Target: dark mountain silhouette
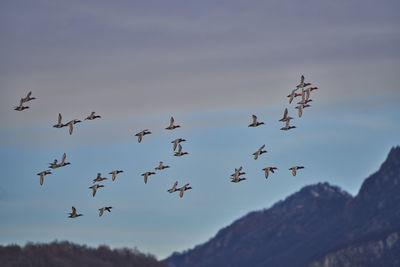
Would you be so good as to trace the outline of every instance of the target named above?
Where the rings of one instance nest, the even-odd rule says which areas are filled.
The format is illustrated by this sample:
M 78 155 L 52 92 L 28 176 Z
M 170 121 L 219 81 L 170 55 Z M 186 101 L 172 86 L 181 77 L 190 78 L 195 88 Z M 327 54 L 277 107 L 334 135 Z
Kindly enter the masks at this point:
M 123 249 L 116 249 L 112 250 L 105 246 L 100 246 L 97 248 L 91 248 L 64 241 L 62 242 L 53 242 L 49 244 L 38 244 L 28 243 L 26 246 L 22 247 L 16 245 L 0 246 L 0 266 L 5 267 L 29 266 L 32 267 L 74 267 L 78 266 L 109 267 L 119 267 L 123 266 L 142 267 L 165 267 L 165 264 L 156 260 L 153 256 L 141 253 L 137 250 Z
M 400 266 L 400 146 L 391 150 L 387 158 L 378 171 L 365 180 L 357 196 L 353 197 L 340 189 L 327 183 L 313 185 L 304 187 L 300 191 L 277 203 L 268 209 L 250 213 L 220 231 L 209 241 L 183 253 L 175 253 L 163 261 L 172 267 L 189 266 L 305 266 Z

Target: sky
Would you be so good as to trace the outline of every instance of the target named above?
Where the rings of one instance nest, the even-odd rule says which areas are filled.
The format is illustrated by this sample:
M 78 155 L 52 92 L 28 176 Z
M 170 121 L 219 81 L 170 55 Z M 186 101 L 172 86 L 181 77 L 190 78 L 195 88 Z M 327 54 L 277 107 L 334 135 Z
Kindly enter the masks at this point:
M 66 240 L 91 246 L 133 247 L 162 259 L 176 251 L 182 251 L 209 240 L 219 230 L 251 211 L 267 208 L 307 185 L 325 181 L 338 186 L 355 196 L 364 179 L 377 170 L 391 148 L 400 144 L 400 75 L 400 18 L 398 1 L 355 0 L 255 1 L 230 0 L 212 1 L 115 1 L 5 0 L 0 3 L 0 199 L 0 244 Z M 298 83 L 301 75 L 319 89 L 311 93 L 311 105 L 299 119 L 294 104 L 289 105 L 287 96 Z M 66 128 L 53 128 L 59 112 L 63 115 L 63 122 L 87 117 L 93 110 L 103 118 L 78 124 L 70 136 Z M 47 169 L 48 163 L 60 158 L 64 152 L 71 165 L 54 170 L 41 187 L 37 173 Z M 122 169 L 115 182 L 106 179 L 94 198 L 89 187 L 99 171 L 105 176 L 114 169 Z M 194 188 L 182 197 L 166 192 L 176 180 L 181 185 L 188 183 Z M 284 124 L 278 121 L 286 107 L 294 119 L 293 124 L 298 128 L 288 131 L 279 131 Z M 181 146 L 190 154 L 174 158 L 171 141 L 180 137 L 187 139 Z M 12 110 L 29 91 L 37 98 L 27 104 L 30 108 L 21 112 Z M 248 180 L 237 184 L 230 182 L 229 175 L 242 165 Z M 145 185 L 141 173 L 154 170 L 160 160 L 171 167 L 153 175 Z M 255 161 L 251 155 L 264 143 L 268 152 Z M 275 165 L 279 169 L 266 180 L 261 168 Z M 252 113 L 266 124 L 255 128 L 249 128 Z M 140 145 L 134 135 L 144 129 L 150 129 L 152 135 L 146 135 Z M 181 127 L 172 131 L 165 130 L 172 115 Z M 85 215 L 75 219 L 67 218 L 72 206 Z M 112 213 L 98 217 L 98 209 L 104 206 L 113 206 Z M 295 178 L 288 169 L 295 165 L 305 165 Z

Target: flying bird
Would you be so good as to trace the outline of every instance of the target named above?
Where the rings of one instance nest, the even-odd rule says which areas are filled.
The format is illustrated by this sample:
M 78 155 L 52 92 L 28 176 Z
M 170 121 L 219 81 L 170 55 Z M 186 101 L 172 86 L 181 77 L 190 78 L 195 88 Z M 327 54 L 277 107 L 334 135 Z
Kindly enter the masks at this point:
M 178 148 L 178 152 L 176 152 L 175 151 L 174 156 L 182 156 L 188 154 L 188 152 L 182 152 L 182 147 L 179 143 Z
M 115 181 L 116 175 L 123 172 L 123 170 L 115 170 L 111 172 L 108 174 L 112 174 L 112 181 Z
M 91 112 L 91 113 L 87 118 L 86 116 L 85 120 L 93 120 L 97 118 L 101 118 L 101 116 L 97 115 L 95 115 L 95 112 Z
M 74 125 L 81 122 L 80 120 L 75 119 L 73 120 L 72 120 L 65 124 L 64 126 L 69 126 L 69 134 L 72 135 L 73 131 L 73 129 Z
M 168 127 L 164 129 L 171 130 L 181 127 L 179 126 L 181 125 L 174 125 L 174 119 L 171 115 L 170 122 L 170 123 Z
M 38 175 L 40 176 L 40 185 L 43 185 L 44 180 L 44 176 L 51 174 L 51 171 L 50 170 L 47 170 L 43 171 L 37 174 Z
M 26 102 L 36 99 L 35 97 L 31 97 L 32 92 L 30 92 L 32 91 L 28 92 L 27 96 L 24 98 L 21 99 L 23 100 L 21 101 Z
M 263 145 L 254 153 L 253 152 L 254 158 L 256 161 L 258 157 L 264 153 L 268 153 L 267 152 L 266 150 L 263 150 L 265 146 L 265 144 Z
M 178 181 L 176 181 L 173 186 L 173 187 L 167 190 L 167 192 L 172 193 L 178 191 L 177 187 L 178 183 Z
M 180 142 L 183 142 L 187 140 L 180 138 L 179 138 L 177 139 L 176 139 L 170 143 L 173 143 L 173 151 L 175 151 L 177 146 Z
M 77 214 L 76 209 L 73 205 L 72 207 L 72 211 L 73 212 L 69 213 L 69 218 L 75 218 L 81 216 L 83 216 L 83 214 Z
M 61 128 L 67 126 L 67 124 L 63 124 L 62 121 L 62 117 L 61 113 L 59 113 L 58 118 L 57 124 L 53 125 L 53 127 L 57 128 Z
M 303 166 L 295 166 L 288 169 L 292 171 L 292 175 L 295 176 L 296 176 L 297 170 L 302 169 L 305 167 Z
M 100 182 L 104 180 L 107 180 L 107 178 L 103 177 L 101 177 L 101 173 L 97 173 L 97 177 L 93 180 L 93 183 Z
M 278 169 L 275 167 L 266 167 L 268 168 L 264 168 L 261 170 L 265 171 L 265 178 L 268 179 L 269 173 L 269 172 L 274 173 L 274 170 Z
M 91 189 L 92 189 L 92 193 L 93 197 L 94 197 L 96 193 L 98 188 L 104 187 L 105 186 L 100 184 L 96 184 L 88 188 Z
M 288 116 L 288 110 L 289 109 L 285 108 L 283 116 L 279 121 L 280 121 L 284 122 L 289 121 L 294 118 L 291 118 L 293 117 Z
M 257 121 L 257 117 L 256 115 L 252 115 L 252 123 L 247 126 L 250 127 L 256 127 L 260 125 L 264 125 L 264 122 L 259 122 Z
M 140 175 L 143 176 L 144 176 L 144 182 L 146 185 L 149 176 L 152 175 L 157 174 L 154 172 L 147 172 Z
M 112 207 L 110 206 L 108 207 L 104 207 L 99 209 L 99 217 L 101 217 L 103 215 L 104 211 L 112 212 L 111 211 Z
M 14 110 L 21 111 L 22 111 L 29 108 L 29 106 L 23 106 L 24 101 L 23 100 L 21 97 L 19 106 L 15 107 Z
M 188 184 L 186 184 L 180 188 L 177 189 L 177 191 L 180 191 L 179 195 L 181 199 L 183 196 L 185 191 L 192 189 L 193 188 L 189 186 L 189 182 Z
M 286 131 L 292 129 L 297 127 L 295 126 L 290 126 L 289 123 L 290 125 L 290 120 L 287 120 L 285 125 L 286 126 L 280 129 L 281 130 L 285 130 Z
M 170 168 L 171 167 L 167 165 L 163 165 L 163 162 L 159 162 L 159 166 L 154 169 L 157 170 L 162 170 L 166 168 Z
M 138 142 L 140 143 L 142 140 L 143 136 L 148 135 L 146 134 L 151 134 L 151 132 L 147 129 L 146 129 L 134 135 L 138 137 Z

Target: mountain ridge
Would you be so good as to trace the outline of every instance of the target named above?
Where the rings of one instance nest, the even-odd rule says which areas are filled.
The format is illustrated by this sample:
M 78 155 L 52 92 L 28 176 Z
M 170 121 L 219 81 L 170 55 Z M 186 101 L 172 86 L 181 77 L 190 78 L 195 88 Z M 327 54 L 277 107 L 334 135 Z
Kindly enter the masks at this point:
M 364 180 L 357 195 L 353 197 L 345 191 L 336 186 L 325 183 L 320 183 L 303 187 L 298 191 L 273 205 L 269 208 L 249 213 L 223 228 L 213 237 L 206 242 L 182 253 L 174 253 L 163 261 L 173 267 L 186 266 L 307 266 L 336 249 L 344 248 L 348 245 L 355 244 L 365 236 L 387 229 L 400 229 L 400 146 L 391 149 L 386 159 L 377 171 Z M 347 254 L 343 252 L 342 256 Z

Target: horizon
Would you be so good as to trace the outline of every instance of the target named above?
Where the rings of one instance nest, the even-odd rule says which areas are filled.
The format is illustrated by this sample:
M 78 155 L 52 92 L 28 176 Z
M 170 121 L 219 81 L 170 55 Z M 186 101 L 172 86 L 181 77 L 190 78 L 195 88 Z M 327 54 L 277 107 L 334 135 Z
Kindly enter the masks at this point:
M 388 1 L 383 4 L 370 1 L 324 3 L 314 0 L 303 3 L 292 1 L 258 1 L 246 4 L 239 0 L 188 4 L 173 0 L 167 4 L 159 0 L 143 3 L 120 1 L 89 1 L 54 2 L 41 0 L 34 3 L 29 1 L 2 1 L 0 31 L 3 37 L 0 46 L 0 166 L 3 171 L 0 180 L 0 244 L 21 244 L 64 240 L 93 247 L 104 244 L 112 248 L 128 247 L 152 254 L 161 259 L 206 242 L 222 228 L 248 213 L 268 208 L 307 185 L 327 182 L 355 196 L 364 180 L 379 169 L 392 147 L 400 146 L 400 111 L 399 44 L 400 18 L 396 11 L 400 6 L 397 1 Z M 286 97 L 299 82 L 301 76 L 319 88 L 311 93 L 311 107 L 304 110 L 301 119 Z M 77 124 L 71 136 L 66 128 L 54 129 L 58 113 L 63 114 L 63 122 L 76 118 L 83 119 L 94 111 L 103 118 Z M 60 160 L 64 152 L 71 165 L 53 170 L 41 187 L 37 174 L 56 158 Z M 161 160 L 172 167 L 158 172 L 145 185 L 140 174 L 154 169 Z M 98 172 L 109 178 L 93 198 L 89 187 Z M 278 130 L 285 125 L 279 121 L 286 106 L 297 128 L 287 131 Z M 174 158 L 171 141 L 180 137 L 187 139 L 181 146 L 190 154 Z M 193 189 L 185 192 L 183 197 L 165 192 L 178 180 L 180 186 L 189 182 Z M 19 112 L 12 109 L 29 90 L 36 99 L 28 103 L 29 109 Z M 230 182 L 229 176 L 241 165 L 248 179 L 237 184 Z M 275 165 L 279 169 L 266 180 L 262 168 Z M 253 113 L 266 125 L 248 128 Z M 148 128 L 152 133 L 138 143 L 135 133 Z M 254 160 L 252 154 L 264 143 L 268 152 Z M 85 215 L 75 219 L 67 218 L 72 206 Z M 165 130 L 172 115 L 180 128 L 170 131 Z M 294 178 L 288 169 L 294 165 L 305 165 Z M 108 173 L 117 169 L 125 170 L 112 182 Z M 99 218 L 98 208 L 110 205 L 113 209 Z

